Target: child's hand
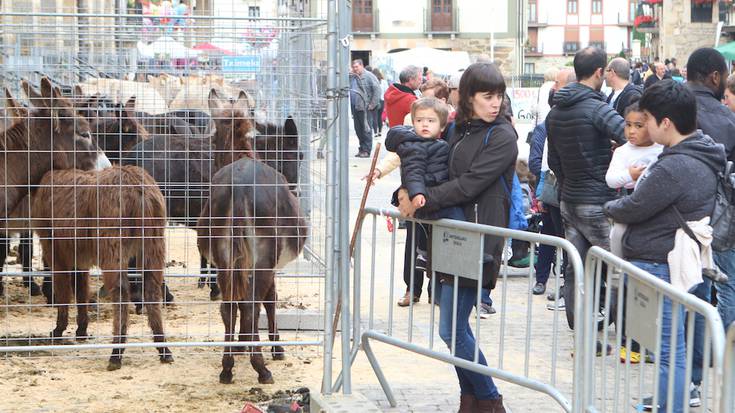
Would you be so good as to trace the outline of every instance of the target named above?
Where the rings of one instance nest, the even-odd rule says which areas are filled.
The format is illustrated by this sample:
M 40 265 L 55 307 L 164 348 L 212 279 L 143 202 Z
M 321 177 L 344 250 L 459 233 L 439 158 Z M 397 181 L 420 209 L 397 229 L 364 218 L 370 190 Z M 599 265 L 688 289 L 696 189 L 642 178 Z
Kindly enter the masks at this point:
M 629 173 L 635 182 L 636 182 L 646 168 L 646 165 L 633 165 L 628 168 Z
M 413 207 L 417 209 L 423 207 L 425 204 L 425 198 L 422 194 L 418 194 L 420 195 L 416 195 L 412 200 L 412 203 Z

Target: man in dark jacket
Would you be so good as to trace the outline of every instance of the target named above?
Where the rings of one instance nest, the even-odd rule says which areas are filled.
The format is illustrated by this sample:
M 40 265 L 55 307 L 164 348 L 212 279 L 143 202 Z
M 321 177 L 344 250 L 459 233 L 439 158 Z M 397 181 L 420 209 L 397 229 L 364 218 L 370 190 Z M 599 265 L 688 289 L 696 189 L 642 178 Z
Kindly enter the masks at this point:
M 688 88 L 693 92 L 697 102 L 697 127 L 716 142 L 724 145 L 726 155 L 730 161 L 735 161 L 735 114 L 721 103 L 728 75 L 726 61 L 719 52 L 711 48 L 700 48 L 693 52 L 687 63 Z M 729 326 L 735 319 L 735 250 L 714 251 L 715 264 L 730 277 L 728 283 L 716 283 L 718 303 L 717 307 L 725 327 Z M 703 341 L 705 322 L 704 317 L 696 316 L 695 321 L 694 364 L 691 379 L 696 387 L 702 382 Z M 709 303 L 711 296 L 710 280 L 705 278 L 705 282 L 695 289 L 694 295 Z
M 392 84 L 385 93 L 384 100 L 389 127 L 401 125 L 404 123 L 404 118 L 410 113 L 411 105 L 417 98 L 415 92 L 421 84 L 421 69 L 415 66 L 408 66 L 399 73 L 399 83 Z
M 616 221 L 628 225 L 622 243 L 624 258 L 640 268 L 667 282 L 671 282 L 668 261 L 668 255 L 674 248 L 676 234 L 679 226 L 673 207 L 677 209 L 686 221 L 697 221 L 712 214 L 718 173 L 724 167 L 725 157 L 723 147 L 697 129 L 697 104 L 694 96 L 687 87 L 672 80 L 660 81 L 646 91 L 639 104 L 647 116 L 647 129 L 653 141 L 666 146 L 658 160 L 640 180 L 632 195 L 605 204 L 605 213 Z M 682 395 L 689 387 L 685 382 L 686 356 L 684 333 L 684 311 L 679 306 L 678 323 L 674 332 L 671 327 L 673 313 L 671 300 L 665 299 L 663 304 L 661 353 L 656 355 L 659 363 L 658 398 L 661 409 L 666 409 L 669 369 L 674 368 L 674 402 L 673 411 L 682 412 Z M 652 398 L 643 399 L 643 409 L 652 409 Z M 672 351 L 670 341 L 674 333 L 677 337 L 677 347 Z M 675 351 L 675 361 L 671 360 L 671 353 Z
M 359 140 L 359 150 L 355 157 L 367 158 L 371 155 L 373 136 L 367 120 L 368 115 L 379 103 L 381 90 L 378 79 L 369 71 L 365 70 L 361 59 L 357 59 L 352 62 L 352 71 L 350 74 L 350 101 L 353 118 L 354 128 Z
M 661 80 L 667 79 L 671 79 L 671 75 L 666 72 L 666 67 L 663 63 L 659 62 L 655 62 L 653 69 L 653 74 L 647 77 L 644 84 L 644 90 Z
M 610 224 L 603 216 L 602 205 L 616 196 L 615 192 L 606 185 L 605 177 L 611 158 L 611 140 L 624 144 L 624 119 L 605 102 L 605 97 L 600 91 L 607 62 L 606 52 L 594 47 L 588 47 L 575 54 L 574 67 L 578 81 L 561 89 L 554 94 L 554 105 L 546 120 L 549 147 L 548 156 L 549 166 L 556 176 L 560 191 L 560 205 L 565 227 L 565 236 L 577 249 L 584 260 L 587 250 L 593 245 L 609 249 Z M 567 270 L 563 292 L 569 328 L 574 328 L 574 309 L 575 281 L 573 272 Z
M 623 58 L 614 58 L 608 65 L 606 71 L 605 78 L 607 85 L 613 89 L 607 100 L 608 104 L 616 110 L 620 116 L 624 116 L 625 109 L 633 102 L 639 99 L 642 93 L 642 88 L 630 83 L 630 68 L 627 60 Z

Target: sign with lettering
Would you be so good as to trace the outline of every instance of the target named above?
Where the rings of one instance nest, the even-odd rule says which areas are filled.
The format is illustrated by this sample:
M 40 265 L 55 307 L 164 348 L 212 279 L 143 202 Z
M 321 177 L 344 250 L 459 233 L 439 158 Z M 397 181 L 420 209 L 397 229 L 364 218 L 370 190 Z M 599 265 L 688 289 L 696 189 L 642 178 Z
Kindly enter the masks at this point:
M 508 94 L 510 98 L 515 119 L 517 124 L 534 124 L 538 102 L 538 97 L 539 87 L 533 88 L 516 88 L 508 89 Z
M 626 298 L 626 335 L 648 349 L 655 349 L 657 340 L 658 323 L 657 318 L 660 298 L 654 289 L 636 280 L 632 277 L 628 277 L 627 284 L 628 294 Z
M 434 224 L 432 231 L 432 250 L 431 261 L 433 270 L 476 280 L 481 276 L 481 267 L 483 256 L 483 235 L 479 233 L 451 228 Z
M 222 70 L 224 73 L 239 74 L 251 74 L 260 72 L 261 62 L 261 56 L 257 55 L 250 55 L 246 56 L 222 56 Z

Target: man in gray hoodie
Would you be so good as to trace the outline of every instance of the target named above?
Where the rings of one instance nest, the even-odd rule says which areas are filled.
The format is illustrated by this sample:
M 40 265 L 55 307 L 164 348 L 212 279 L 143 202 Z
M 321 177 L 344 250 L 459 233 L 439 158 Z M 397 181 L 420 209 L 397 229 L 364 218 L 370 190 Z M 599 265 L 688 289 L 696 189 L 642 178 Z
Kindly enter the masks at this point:
M 723 168 L 726 161 L 724 147 L 697 129 L 697 103 L 694 95 L 687 87 L 672 80 L 661 80 L 646 90 L 638 104 L 647 117 L 647 128 L 652 140 L 666 146 L 659 158 L 642 177 L 632 195 L 608 202 L 604 207 L 605 213 L 617 222 L 628 224 L 623 240 L 623 255 L 631 263 L 669 283 L 668 253 L 674 248 L 675 235 L 679 227 L 673 207 L 678 209 L 685 221 L 696 221 L 712 214 L 717 182 L 717 172 Z M 664 298 L 662 323 L 661 353 L 656 355 L 660 360 L 658 394 L 659 405 L 664 409 L 667 398 L 668 372 L 671 365 L 675 369 L 673 389 L 675 393 L 673 411 L 682 412 L 683 406 L 681 395 L 687 391 L 685 380 L 686 358 L 684 331 L 684 313 L 681 307 L 676 332 L 670 331 L 673 314 L 671 301 Z M 670 341 L 673 334 L 677 334 L 677 347 L 672 352 Z M 652 398 L 645 398 L 642 404 L 644 408 L 652 409 Z

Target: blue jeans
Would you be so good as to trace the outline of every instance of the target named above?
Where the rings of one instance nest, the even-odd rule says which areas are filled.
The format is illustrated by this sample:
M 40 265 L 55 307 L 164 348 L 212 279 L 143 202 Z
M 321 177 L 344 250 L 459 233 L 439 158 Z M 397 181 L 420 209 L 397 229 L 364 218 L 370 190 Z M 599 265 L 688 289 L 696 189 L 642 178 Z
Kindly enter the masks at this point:
M 717 292 L 717 308 L 726 330 L 735 319 L 735 249 L 726 251 L 714 253 L 714 258 L 715 264 L 719 267 L 721 271 L 728 275 L 729 279 L 728 283 L 716 283 L 715 285 Z
M 364 110 L 355 110 L 353 107 L 352 112 L 354 129 L 359 141 L 359 151 L 371 154 L 373 138 L 371 129 L 368 123 L 368 111 Z
M 458 287 L 457 292 L 457 318 L 455 352 L 455 356 L 466 360 L 473 361 L 476 342 L 469 323 L 470 312 L 476 301 L 477 292 L 476 288 Z M 496 399 L 500 397 L 498 390 L 491 377 L 461 368 L 455 367 L 459 382 L 461 394 L 466 395 L 473 395 L 480 400 Z M 439 335 L 451 350 L 452 338 L 452 320 L 454 283 L 443 284 L 441 291 Z M 482 352 L 479 350 L 478 363 L 487 366 L 487 362 Z
M 705 318 L 701 315 L 697 314 L 695 317 L 695 329 L 693 339 L 694 340 L 693 349 L 692 382 L 697 385 L 701 384 L 703 378 L 704 346 Z M 711 280 L 703 276 L 703 283 L 698 285 L 690 293 L 704 301 L 709 303 L 711 299 Z
M 670 366 L 672 329 L 673 307 L 670 299 L 664 297 L 662 319 L 661 354 L 656 355 L 659 360 L 659 370 L 658 403 L 662 409 L 666 409 L 669 371 Z M 683 307 L 679 306 L 680 312 L 676 329 L 677 340 L 676 344 L 674 366 L 674 400 L 673 413 L 683 412 L 683 397 L 688 389 L 688 383 L 685 383 L 686 356 L 684 326 L 685 317 Z M 668 264 L 637 261 L 631 261 L 632 264 L 646 271 L 664 281 L 670 283 L 669 269 Z

